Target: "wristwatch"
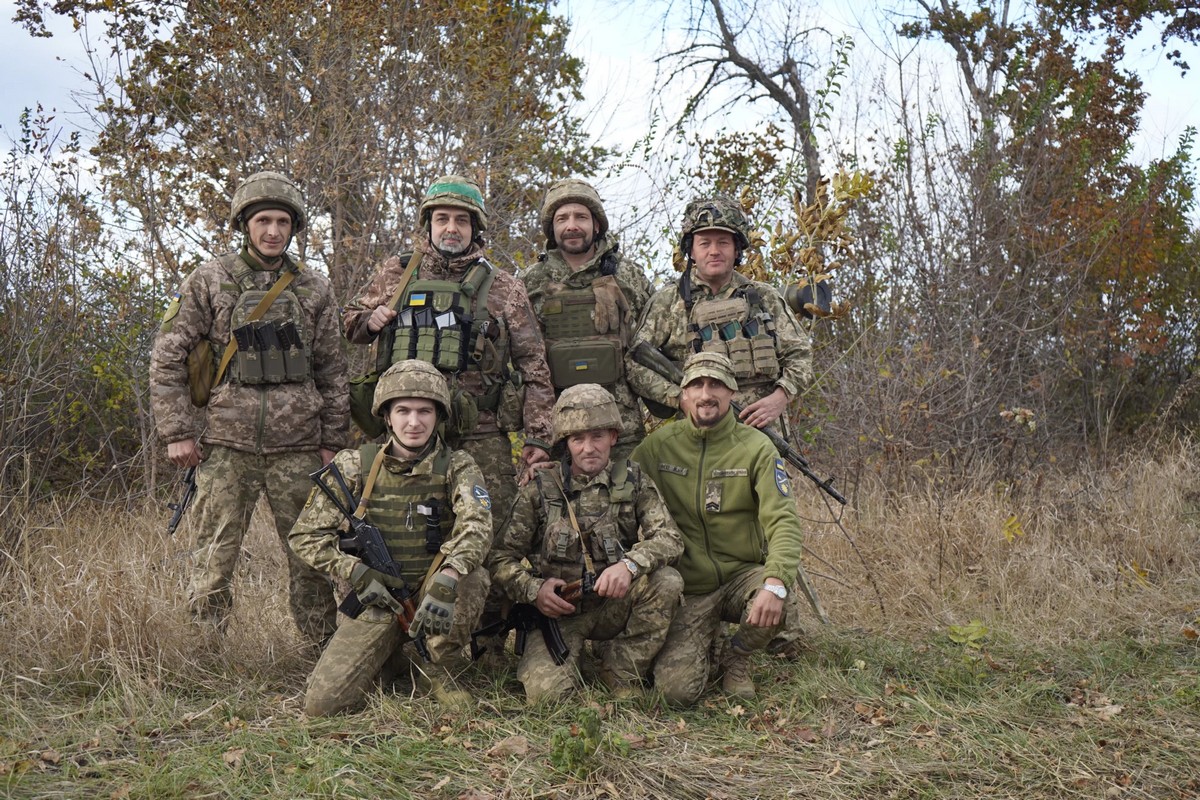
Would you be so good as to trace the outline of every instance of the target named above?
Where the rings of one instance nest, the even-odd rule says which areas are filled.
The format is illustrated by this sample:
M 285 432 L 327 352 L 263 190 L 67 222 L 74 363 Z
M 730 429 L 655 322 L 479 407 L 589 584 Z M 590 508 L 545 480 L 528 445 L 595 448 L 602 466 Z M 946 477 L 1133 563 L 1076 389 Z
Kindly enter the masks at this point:
M 639 573 L 639 566 L 631 559 L 627 557 L 620 559 L 620 561 L 627 568 L 630 573 L 632 578 L 636 578 Z
M 773 594 L 781 600 L 785 600 L 788 595 L 788 590 L 782 585 L 778 586 L 770 584 L 764 584 L 763 589 Z

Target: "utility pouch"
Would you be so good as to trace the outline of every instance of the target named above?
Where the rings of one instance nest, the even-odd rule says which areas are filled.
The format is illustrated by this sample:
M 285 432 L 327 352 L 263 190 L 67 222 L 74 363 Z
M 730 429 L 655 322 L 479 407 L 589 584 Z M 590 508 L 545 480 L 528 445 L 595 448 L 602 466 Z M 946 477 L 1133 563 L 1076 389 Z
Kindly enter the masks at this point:
M 580 383 L 592 383 L 611 386 L 623 377 L 623 358 L 619 343 L 610 339 L 592 339 L 587 341 L 554 341 L 547 347 L 547 359 L 554 387 L 561 390 Z
M 238 382 L 243 384 L 254 385 L 263 383 L 263 370 L 258 338 L 256 334 L 254 323 L 248 323 L 233 330 L 238 348 L 234 362 L 235 366 L 235 375 Z
M 735 377 L 739 379 L 748 378 L 756 374 L 754 359 L 752 353 L 751 340 L 744 337 L 739 336 L 733 339 L 724 342 L 727 349 L 727 354 L 731 362 Z
M 496 411 L 496 419 L 498 427 L 505 432 L 518 432 L 524 429 L 523 416 L 525 397 L 525 387 L 521 375 L 514 372 L 502 387 Z
M 461 370 L 464 364 L 464 344 L 461 325 L 454 312 L 448 311 L 438 315 L 435 321 L 437 328 L 437 351 L 436 358 L 432 363 L 440 370 L 455 373 Z
M 309 375 L 309 365 L 306 357 L 302 338 L 299 331 L 294 322 L 289 321 L 278 329 L 279 336 L 282 348 L 287 383 L 307 381 Z
M 781 372 L 775 347 L 775 341 L 770 335 L 760 335 L 750 339 L 755 374 L 777 379 Z
M 381 435 L 386 429 L 382 419 L 372 414 L 374 396 L 379 377 L 379 372 L 370 372 L 349 381 L 350 414 L 354 422 L 367 437 L 374 439 Z
M 479 419 L 479 411 L 473 396 L 461 389 L 452 389 L 450 414 L 447 424 L 447 431 L 450 436 L 460 437 L 471 433 L 478 427 Z
M 213 389 L 216 375 L 216 363 L 210 343 L 207 339 L 203 339 L 190 351 L 186 359 L 186 370 L 188 378 L 188 386 L 190 399 L 193 406 L 200 408 L 207 406 Z

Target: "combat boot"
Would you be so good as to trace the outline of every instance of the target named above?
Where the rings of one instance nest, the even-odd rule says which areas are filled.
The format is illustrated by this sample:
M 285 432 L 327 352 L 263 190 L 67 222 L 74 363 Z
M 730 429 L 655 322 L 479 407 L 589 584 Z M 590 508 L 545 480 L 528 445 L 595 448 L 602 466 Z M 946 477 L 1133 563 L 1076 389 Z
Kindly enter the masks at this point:
M 753 699 L 756 695 L 756 689 L 751 676 L 751 663 L 750 654 L 735 647 L 730 647 L 722 663 L 723 672 L 722 689 L 726 694 L 743 699 Z
M 433 664 L 425 664 L 417 669 L 417 684 L 419 688 L 431 695 L 440 706 L 447 710 L 462 712 L 468 711 L 474 707 L 475 699 L 470 693 L 456 688 L 453 678 L 444 670 Z

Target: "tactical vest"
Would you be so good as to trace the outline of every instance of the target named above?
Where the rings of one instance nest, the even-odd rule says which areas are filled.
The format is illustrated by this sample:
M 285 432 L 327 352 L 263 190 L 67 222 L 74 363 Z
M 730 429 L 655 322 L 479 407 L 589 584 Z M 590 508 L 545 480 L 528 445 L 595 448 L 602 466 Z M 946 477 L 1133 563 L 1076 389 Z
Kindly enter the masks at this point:
M 728 298 L 693 300 L 692 296 L 689 270 L 680 280 L 679 289 L 688 317 L 688 338 L 693 352 L 717 352 L 730 358 L 740 389 L 775 382 L 782 374 L 776 351 L 777 339 L 773 318 L 764 306 L 759 289 L 747 284 L 737 288 Z
M 566 504 L 568 500 L 559 489 L 558 483 L 540 474 L 537 476 L 546 522 L 538 568 L 543 578 L 557 577 L 569 583 L 580 578 L 585 568 L 581 537 L 572 527 Z M 613 462 L 610 469 L 610 485 L 600 489 L 608 494 L 609 507 L 599 518 L 583 517 L 579 519 L 597 575 L 607 567 L 618 562 L 625 555 L 626 545 L 622 540 L 619 521 L 622 508 L 631 506 L 635 500 L 635 485 L 631 477 L 627 459 L 620 459 Z M 637 543 L 635 538 L 629 544 Z M 631 536 L 636 537 L 636 529 Z M 564 482 L 570 479 L 564 476 Z
M 594 319 L 596 300 L 591 287 L 583 289 L 564 289 L 547 298 L 541 308 L 546 341 L 547 359 L 554 387 L 559 391 L 575 384 L 590 383 L 611 386 L 623 377 L 623 353 L 620 334 L 597 334 Z
M 232 270 L 235 286 L 222 284 L 222 290 L 239 290 L 230 321 L 230 336 L 238 341 L 238 349 L 227 371 L 230 382 L 248 385 L 299 383 L 307 381 L 312 376 L 312 357 L 305 345 L 305 317 L 299 297 L 308 295 L 310 290 L 295 286 L 294 282 L 281 292 L 260 319 L 247 323 L 247 318 L 270 290 L 270 286 L 257 289 L 252 276 L 262 271 L 252 269 L 242 258 L 235 256 L 232 264 L 225 265 Z
M 396 474 L 384 467 L 379 470 L 367 506 L 366 519 L 380 529 L 392 558 L 401 565 L 401 575 L 411 587 L 419 587 L 441 546 L 453 529 L 454 517 L 452 505 L 449 501 L 448 474 L 452 451 L 444 443 L 433 457 L 433 468 L 431 474 L 411 475 Z M 359 448 L 360 473 L 365 479 L 378 452 L 379 444 L 369 443 Z

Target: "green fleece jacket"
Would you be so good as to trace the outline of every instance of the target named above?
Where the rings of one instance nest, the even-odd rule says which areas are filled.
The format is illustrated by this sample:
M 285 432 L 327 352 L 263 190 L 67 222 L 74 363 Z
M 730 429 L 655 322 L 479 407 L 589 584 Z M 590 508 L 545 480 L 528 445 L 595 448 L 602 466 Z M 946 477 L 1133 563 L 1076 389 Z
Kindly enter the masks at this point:
M 737 421 L 734 413 L 729 413 L 712 429 L 697 428 L 687 419 L 664 426 L 645 438 L 631 456 L 655 481 L 674 519 L 684 535 L 685 548 L 677 568 L 685 581 L 685 594 L 708 594 L 741 573 L 765 564 L 765 578 L 776 577 L 791 589 L 801 555 L 802 531 L 786 469 L 766 434 Z

